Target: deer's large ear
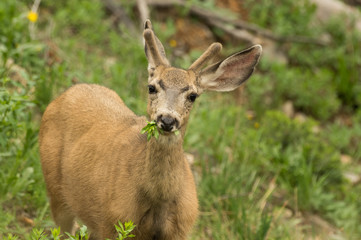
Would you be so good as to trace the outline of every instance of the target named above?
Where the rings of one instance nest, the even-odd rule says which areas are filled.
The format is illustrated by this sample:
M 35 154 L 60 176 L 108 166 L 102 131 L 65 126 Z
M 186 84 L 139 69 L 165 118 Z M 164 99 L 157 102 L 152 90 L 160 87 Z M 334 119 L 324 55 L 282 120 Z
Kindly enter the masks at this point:
M 144 26 L 144 30 L 143 34 L 144 38 L 144 47 L 146 56 L 148 60 L 149 66 L 149 67 L 154 68 L 160 65 L 169 65 L 169 63 L 166 57 L 164 48 L 162 44 L 155 34 L 154 34 L 150 20 L 146 20 Z
M 238 87 L 250 77 L 254 70 L 254 69 L 258 62 L 262 51 L 262 47 L 260 45 L 256 45 L 252 47 L 240 52 L 234 54 L 228 57 L 224 60 L 214 64 L 206 68 L 200 72 L 200 87 L 205 90 L 216 91 L 232 91 Z

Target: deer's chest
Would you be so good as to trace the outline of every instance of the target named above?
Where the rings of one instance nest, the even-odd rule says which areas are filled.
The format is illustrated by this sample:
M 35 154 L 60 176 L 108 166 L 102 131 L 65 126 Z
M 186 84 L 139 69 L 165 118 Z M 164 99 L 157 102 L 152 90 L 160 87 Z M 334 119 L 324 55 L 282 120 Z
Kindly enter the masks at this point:
M 173 239 L 178 227 L 178 218 L 177 220 L 178 212 L 178 206 L 175 200 L 160 204 L 152 205 L 143 215 L 140 220 L 139 225 L 137 228 L 139 232 L 138 233 L 141 238 L 139 239 L 160 240 Z M 169 236 L 171 232 L 173 236 Z

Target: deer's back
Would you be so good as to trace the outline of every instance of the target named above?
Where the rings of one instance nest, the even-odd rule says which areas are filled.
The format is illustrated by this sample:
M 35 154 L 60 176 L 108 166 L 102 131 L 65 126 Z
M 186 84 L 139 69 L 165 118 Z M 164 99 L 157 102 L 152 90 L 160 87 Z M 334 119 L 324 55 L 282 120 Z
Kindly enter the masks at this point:
M 72 135 L 69 140 L 74 140 L 79 137 L 95 124 L 100 123 L 106 123 L 119 126 L 119 124 L 127 125 L 128 124 L 133 125 L 137 117 L 132 111 L 127 108 L 123 102 L 115 92 L 107 88 L 93 84 L 79 84 L 70 88 L 50 104 L 47 108 L 42 118 L 41 131 L 48 127 L 48 125 L 57 123 L 54 127 L 65 132 L 71 132 Z M 40 138 L 42 138 L 42 133 L 40 133 Z
M 79 217 L 85 219 L 91 216 L 81 216 L 88 213 L 101 215 L 100 209 L 106 209 L 112 206 L 102 205 L 112 198 L 108 193 L 117 192 L 110 189 L 126 185 L 125 179 L 133 179 L 131 168 L 138 168 L 143 164 L 138 161 L 145 158 L 146 137 L 140 134 L 141 128 L 146 125 L 146 119 L 135 115 L 132 111 L 127 108 L 123 102 L 115 92 L 104 87 L 96 85 L 79 84 L 70 88 L 48 106 L 43 116 L 39 135 L 42 166 L 50 198 L 55 197 L 64 200 Z M 84 206 L 88 207 L 86 213 L 82 210 Z M 132 195 L 126 195 L 131 199 Z M 130 189 L 129 193 L 135 192 Z

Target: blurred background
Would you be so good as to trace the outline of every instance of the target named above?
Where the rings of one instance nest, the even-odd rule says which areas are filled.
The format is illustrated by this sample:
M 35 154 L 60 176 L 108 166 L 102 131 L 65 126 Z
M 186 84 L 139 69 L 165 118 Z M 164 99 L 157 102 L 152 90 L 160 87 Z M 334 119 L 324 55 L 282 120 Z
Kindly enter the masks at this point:
M 55 226 L 51 218 L 39 160 L 37 137 L 41 116 L 48 103 L 73 84 L 85 82 L 101 84 L 115 90 L 130 108 L 139 115 L 146 113 L 147 88 L 147 62 L 143 51 L 142 38 L 143 21 L 150 17 L 156 34 L 165 46 L 167 55 L 174 66 L 186 68 L 214 41 L 224 44 L 220 59 L 254 44 L 261 44 L 265 50 L 254 74 L 244 86 L 230 93 L 207 93 L 197 100 L 191 115 L 184 146 L 196 179 L 201 213 L 190 239 L 361 239 L 361 21 L 361 0 L 189 0 L 139 0 L 135 1 L 115 0 L 0 0 L 0 239 L 29 239 L 34 228 L 48 235 Z

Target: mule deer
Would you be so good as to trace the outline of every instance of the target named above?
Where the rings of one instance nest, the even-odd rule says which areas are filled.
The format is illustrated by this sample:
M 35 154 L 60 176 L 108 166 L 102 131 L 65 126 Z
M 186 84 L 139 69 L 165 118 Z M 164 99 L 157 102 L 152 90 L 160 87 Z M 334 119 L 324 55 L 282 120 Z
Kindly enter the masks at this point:
M 163 131 L 158 139 L 152 138 L 148 141 L 146 134 L 141 134 L 141 129 L 147 125 L 146 118 L 137 116 L 128 108 L 114 91 L 95 84 L 79 84 L 70 88 L 48 106 L 42 118 L 39 136 L 40 151 L 43 170 L 52 213 L 55 223 L 61 227 L 62 232 L 74 233 L 74 219 L 78 218 L 89 227 L 92 239 L 114 238 L 116 234 L 114 226 L 118 221 L 122 222 L 132 220 L 137 226 L 134 233 L 137 240 L 159 240 L 186 239 L 198 215 L 198 203 L 195 185 L 190 168 L 184 156 L 182 145 L 190 111 L 194 102 L 203 91 L 230 91 L 238 87 L 250 77 L 260 57 L 262 48 L 258 45 L 232 55 L 224 60 L 204 68 L 207 62 L 220 52 L 222 45 L 214 42 L 187 70 L 171 67 L 166 57 L 163 46 L 152 30 L 151 22 L 147 19 L 144 31 L 145 51 L 149 64 L 148 89 L 149 93 L 147 110 L 150 120 L 156 121 L 157 127 Z

